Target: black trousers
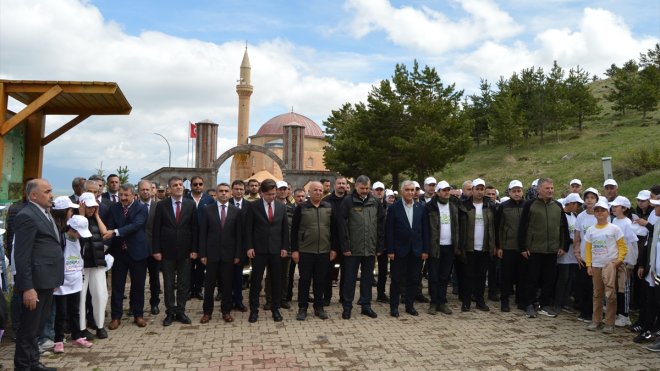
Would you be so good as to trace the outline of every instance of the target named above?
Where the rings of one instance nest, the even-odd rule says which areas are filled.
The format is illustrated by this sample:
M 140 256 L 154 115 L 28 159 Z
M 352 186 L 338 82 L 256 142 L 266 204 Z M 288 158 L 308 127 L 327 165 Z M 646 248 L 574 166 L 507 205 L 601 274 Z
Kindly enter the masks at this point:
M 501 283 L 501 264 L 500 259 L 495 256 L 489 255 L 488 274 L 488 295 L 496 295 L 500 293 Z
M 386 283 L 388 274 L 388 270 L 389 260 L 387 254 L 384 253 L 377 257 L 378 272 L 377 283 L 377 294 L 379 297 L 385 295 Z
M 242 262 L 237 265 L 233 265 L 232 290 L 232 295 L 233 303 L 236 305 L 242 304 L 243 300 L 242 290 L 243 280 L 243 264 Z
M 660 286 L 651 287 L 644 279 L 643 284 L 643 289 L 645 294 L 645 298 L 643 316 L 640 312 L 640 323 L 645 331 L 654 331 L 657 327 L 660 320 Z
M 576 282 L 578 286 L 578 291 L 580 307 L 580 317 L 589 319 L 592 318 L 593 312 L 593 282 L 592 277 L 588 275 L 587 268 L 583 266 L 583 267 L 577 269 Z
M 148 260 L 147 265 L 149 280 L 150 294 L 150 298 L 149 302 L 151 306 L 158 306 L 160 302 L 159 293 L 161 288 L 160 281 L 160 262 L 156 260 L 151 256 L 146 260 Z
M 37 340 L 38 336 L 41 332 L 47 319 L 51 313 L 51 308 L 53 301 L 53 289 L 45 289 L 43 290 L 36 290 L 38 301 L 35 310 L 29 310 L 23 306 L 18 330 L 16 333 L 16 342 L 14 360 L 14 365 L 16 370 L 28 370 L 38 365 L 40 357 Z M 22 302 L 23 291 L 19 293 Z
M 142 317 L 144 313 L 144 293 L 147 265 L 147 259 L 136 261 L 132 260 L 125 251 L 117 253 L 114 257 L 115 259 L 112 270 L 112 276 L 111 283 L 112 287 L 111 302 L 111 319 L 121 319 L 122 315 L 123 300 L 127 274 L 130 274 L 131 282 L 129 301 L 135 317 Z
M 338 280 L 339 294 L 340 300 L 343 300 L 343 278 L 344 272 L 343 264 L 344 258 L 342 254 L 338 252 L 336 259 L 330 262 L 329 265 L 324 290 L 324 295 L 325 301 L 330 301 L 333 295 L 332 285 L 335 280 Z M 339 264 L 339 268 L 335 268 L 335 264 Z
M 179 259 L 162 259 L 161 266 L 163 272 L 164 286 L 164 300 L 166 308 L 166 314 L 171 315 L 184 314 L 190 286 L 189 278 L 190 280 L 191 259 L 187 258 Z M 176 294 L 175 291 L 175 281 L 176 283 Z
M 521 260 L 523 259 L 519 250 L 503 250 L 501 261 L 501 292 L 500 299 L 502 303 L 509 303 L 509 298 L 514 291 L 514 285 L 516 288 L 516 303 L 519 303 L 520 295 L 520 287 L 519 280 L 521 265 Z
M 402 282 L 405 281 L 405 305 L 406 309 L 412 309 L 416 295 L 419 293 L 418 283 L 421 275 L 422 260 L 412 253 L 403 257 L 395 255 L 392 265 L 390 292 L 390 311 L 398 310 Z
M 342 281 L 343 291 L 342 302 L 344 310 L 351 310 L 353 306 L 352 304 L 354 299 L 357 280 L 358 271 L 361 271 L 360 284 L 360 294 L 358 302 L 364 309 L 371 307 L 372 294 L 373 272 L 375 264 L 375 256 L 343 256 L 343 264 Z
M 259 297 L 262 287 L 261 283 L 267 266 L 270 273 L 275 277 L 280 277 L 282 268 L 282 257 L 278 254 L 257 254 L 252 260 L 252 270 L 250 284 L 249 298 L 251 311 L 257 311 L 259 307 Z M 281 294 L 282 292 L 280 279 L 274 279 L 271 283 L 271 311 L 279 310 L 281 303 Z
M 56 310 L 56 314 L 54 326 L 55 335 L 54 340 L 56 342 L 62 342 L 64 339 L 64 325 L 65 321 L 68 321 L 72 339 L 76 340 L 82 336 L 79 321 L 79 316 L 80 292 L 63 295 L 54 295 L 54 299 Z
M 463 305 L 470 306 L 472 295 L 474 294 L 477 304 L 484 304 L 485 302 L 484 297 L 485 285 L 487 270 L 490 259 L 490 253 L 487 251 L 476 251 L 472 252 L 466 252 L 465 261 L 463 269 L 463 276 L 460 281 L 461 300 Z
M 292 260 L 289 265 L 288 274 L 288 283 L 286 292 L 286 296 L 283 300 L 290 301 L 293 299 L 293 295 L 294 277 L 297 264 Z
M 313 306 L 315 310 L 319 310 L 323 308 L 323 294 L 327 272 L 329 268 L 330 252 L 321 254 L 307 253 L 300 253 L 300 258 L 298 268 L 300 275 L 298 289 L 298 307 L 301 309 L 307 309 L 309 296 L 310 286 L 313 282 L 314 301 Z
M 440 245 L 440 256 L 437 258 L 428 257 L 427 264 L 429 268 L 428 287 L 431 305 L 443 304 L 447 303 L 447 289 L 454 260 L 454 253 L 453 246 L 449 245 Z
M 289 268 L 291 261 L 291 257 L 286 257 L 282 258 L 280 275 L 271 277 L 270 271 L 267 269 L 265 280 L 265 294 L 267 303 L 271 303 L 272 299 L 271 294 L 271 281 L 274 279 L 280 279 L 281 295 L 281 300 L 285 301 L 287 296 L 288 282 L 288 274 Z
M 221 287 L 221 311 L 224 315 L 230 313 L 233 304 L 232 293 L 234 270 L 234 264 L 231 262 L 225 262 L 219 261 L 217 262 L 208 262 L 206 266 L 203 307 L 203 313 L 211 315 L 213 313 L 214 305 L 214 298 L 213 296 L 218 276 Z
M 568 303 L 571 293 L 577 270 L 577 264 L 557 264 L 557 275 L 554 301 L 554 305 L 559 309 Z
M 551 305 L 553 299 L 557 265 L 557 254 L 553 253 L 546 254 L 542 253 L 531 253 L 527 259 L 523 259 L 523 275 L 521 281 L 523 287 L 524 295 L 523 304 L 527 307 L 535 302 L 537 292 L 540 287 L 541 293 L 539 300 L 540 307 Z
M 190 269 L 189 276 L 190 274 L 189 288 L 191 293 L 196 293 L 201 292 L 204 286 L 205 282 L 205 266 L 201 262 L 199 258 L 195 259 L 191 259 L 190 265 Z

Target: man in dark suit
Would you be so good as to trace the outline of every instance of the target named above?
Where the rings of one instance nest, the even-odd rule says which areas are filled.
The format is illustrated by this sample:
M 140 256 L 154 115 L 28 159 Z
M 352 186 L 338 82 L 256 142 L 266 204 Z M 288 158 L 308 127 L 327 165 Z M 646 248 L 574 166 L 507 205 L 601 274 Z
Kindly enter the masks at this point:
M 110 174 L 107 178 L 107 182 L 106 183 L 108 191 L 102 194 L 102 199 L 113 203 L 120 202 L 119 198 L 120 180 L 118 175 L 114 174 Z
M 204 191 L 204 182 L 202 177 L 197 175 L 192 177 L 190 181 L 191 187 L 191 192 L 184 195 L 184 198 L 190 199 L 194 201 L 197 209 L 197 219 L 199 225 L 201 223 L 206 205 L 215 203 L 215 200 Z M 202 290 L 205 284 L 204 276 L 205 267 L 201 262 L 199 258 L 191 260 L 191 273 L 190 296 L 198 299 L 203 300 Z
M 147 244 L 151 252 L 152 236 L 153 224 L 156 208 L 156 201 L 153 201 L 151 192 L 152 184 L 149 180 L 144 179 L 138 182 L 138 186 L 139 202 L 148 208 L 148 214 L 145 231 L 146 231 Z M 159 296 L 161 287 L 160 284 L 160 262 L 158 261 L 151 255 L 148 259 L 147 266 L 149 278 L 150 296 L 149 302 L 152 316 L 160 313 L 158 306 L 160 302 Z
M 51 185 L 45 179 L 33 179 L 26 184 L 26 192 L 29 202 L 16 216 L 14 220 L 15 232 L 14 255 L 16 269 L 15 284 L 24 306 L 21 312 L 20 322 L 16 337 L 14 364 L 16 370 L 56 370 L 40 364 L 37 337 L 42 330 L 46 320 L 50 316 L 53 299 L 53 289 L 63 284 L 64 278 L 64 261 L 61 246 L 60 235 L 49 212 L 53 198 Z
M 241 312 L 246 312 L 247 308 L 243 303 L 243 294 L 242 296 L 244 276 L 243 275 L 243 268 L 250 264 L 246 255 L 242 253 L 241 255 L 239 264 L 235 265 L 233 269 L 234 271 L 232 278 L 232 296 L 234 308 L 235 309 Z M 231 188 L 232 196 L 229 201 L 231 203 L 241 211 L 241 216 L 244 223 L 247 219 L 247 211 L 249 202 L 244 199 L 245 187 L 245 183 L 239 179 L 233 181 L 231 184 Z M 242 231 L 246 231 L 244 227 Z M 220 300 L 217 297 L 216 300 Z
M 280 277 L 282 268 L 281 264 L 282 258 L 288 256 L 289 240 L 288 218 L 285 205 L 275 201 L 276 193 L 276 182 L 271 179 L 266 179 L 260 184 L 261 197 L 250 204 L 247 215 L 245 242 L 247 256 L 252 259 L 252 269 L 250 291 L 250 311 L 249 322 L 256 322 L 258 318 L 259 296 L 261 289 L 261 283 L 266 265 L 274 277 Z M 277 322 L 283 321 L 280 313 L 281 295 L 281 280 L 273 280 L 271 287 L 272 304 L 271 308 L 273 319 Z
M 197 246 L 198 230 L 197 213 L 195 202 L 183 197 L 184 188 L 182 179 L 175 176 L 169 179 L 168 184 L 172 195 L 157 204 L 153 224 L 152 252 L 154 259 L 161 262 L 164 282 L 164 298 L 167 315 L 163 322 L 163 326 L 170 326 L 175 319 L 184 324 L 190 324 L 192 320 L 184 313 L 190 287 L 190 279 L 191 259 L 197 259 Z M 176 296 L 175 293 L 175 281 L 176 283 Z
M 413 304 L 417 293 L 422 260 L 428 259 L 428 232 L 427 217 L 423 204 L 414 201 L 415 187 L 413 181 L 403 181 L 401 188 L 402 199 L 398 200 L 388 208 L 386 219 L 386 246 L 388 257 L 392 262 L 392 271 L 390 291 L 390 314 L 394 317 L 399 317 L 399 302 L 401 285 L 405 281 L 405 304 L 406 312 L 414 316 L 419 315 Z
M 113 330 L 118 328 L 121 322 L 123 300 L 127 273 L 131 276 L 130 306 L 133 310 L 134 322 L 138 327 L 145 327 L 147 323 L 143 317 L 144 295 L 144 288 L 147 264 L 147 259 L 150 253 L 146 238 L 145 226 L 148 214 L 147 207 L 135 201 L 135 190 L 133 185 L 125 182 L 119 189 L 119 202 L 113 203 L 109 209 L 107 226 L 108 230 L 104 236 L 104 240 L 112 238 L 110 253 L 115 258 L 112 270 L 111 319 L 108 329 Z
M 232 280 L 234 272 L 234 266 L 239 264 L 242 253 L 242 223 L 241 210 L 230 204 L 230 189 L 228 183 L 220 183 L 217 188 L 216 193 L 217 202 L 206 206 L 204 210 L 204 215 L 200 224 L 199 247 L 200 260 L 206 267 L 206 272 L 204 292 L 203 313 L 200 323 L 207 323 L 211 320 L 214 304 L 213 294 L 216 284 L 218 272 L 221 274 L 222 298 L 221 310 L 224 322 L 232 322 L 233 318 L 230 313 L 232 306 Z
M 73 203 L 78 204 L 78 200 L 80 196 L 84 191 L 85 187 L 85 183 L 86 179 L 82 177 L 75 177 L 72 182 L 72 188 L 74 192 L 73 194 L 69 196 L 69 198 Z

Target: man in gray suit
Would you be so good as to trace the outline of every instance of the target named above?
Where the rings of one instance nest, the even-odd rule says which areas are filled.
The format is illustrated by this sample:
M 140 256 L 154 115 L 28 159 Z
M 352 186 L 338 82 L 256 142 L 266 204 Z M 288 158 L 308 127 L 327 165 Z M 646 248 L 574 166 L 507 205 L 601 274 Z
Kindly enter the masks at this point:
M 62 285 L 64 280 L 64 261 L 60 241 L 60 235 L 49 211 L 53 198 L 51 185 L 44 179 L 35 179 L 28 182 L 26 186 L 26 192 L 29 202 L 15 217 L 15 241 L 14 248 L 16 271 L 16 287 L 22 298 L 24 309 L 21 313 L 20 323 L 17 335 L 14 362 L 16 370 L 55 370 L 40 363 L 37 342 L 37 336 L 42 331 L 45 321 L 50 314 L 53 297 L 53 289 Z

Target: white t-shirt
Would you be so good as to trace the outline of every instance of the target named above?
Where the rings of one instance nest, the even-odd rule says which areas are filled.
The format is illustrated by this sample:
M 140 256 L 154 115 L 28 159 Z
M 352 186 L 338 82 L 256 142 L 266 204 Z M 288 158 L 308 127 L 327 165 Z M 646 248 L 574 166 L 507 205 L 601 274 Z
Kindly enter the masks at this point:
M 591 266 L 597 268 L 601 268 L 605 266 L 618 258 L 618 252 L 617 241 L 625 236 L 619 227 L 611 223 L 609 223 L 603 227 L 595 225 L 590 227 L 584 237 L 585 241 L 592 243 L 591 256 Z
M 648 218 L 648 222 L 653 225 L 655 226 L 657 219 L 658 221 L 658 217 L 655 213 L 655 211 L 652 211 Z
M 612 224 L 616 225 L 622 230 L 626 244 L 628 250 L 625 258 L 624 262 L 629 265 L 636 265 L 638 256 L 638 246 L 637 244 L 638 238 L 634 231 L 632 227 L 632 222 L 629 218 L 625 217 L 621 219 L 615 217 L 612 221 Z
M 660 252 L 660 241 L 660 237 L 655 247 L 655 248 L 656 248 L 656 254 L 655 269 L 656 275 L 660 273 Z M 645 279 L 649 284 L 651 287 L 655 287 L 655 283 L 653 277 L 651 277 L 651 273 L 650 270 Z M 654 262 L 650 262 L 651 265 Z M 654 248 L 654 247 L 650 247 L 651 249 Z M 650 253 L 649 251 L 649 255 L 650 257 Z
M 484 229 L 483 207 L 483 203 L 476 204 L 472 203 L 475 208 L 475 214 L 474 237 L 474 251 L 483 251 Z
M 83 281 L 83 272 L 84 262 L 81 255 L 81 248 L 79 240 L 73 241 L 67 238 L 64 250 L 64 281 L 62 285 L 54 291 L 54 295 L 66 295 L 82 291 Z
M 580 232 L 580 236 L 581 240 L 580 245 L 580 253 L 582 261 L 586 261 L 586 249 L 585 251 L 586 242 L 584 238 L 586 233 L 589 228 L 597 223 L 597 220 L 594 215 L 588 214 L 586 210 L 578 215 L 576 219 L 574 231 Z
M 443 205 L 439 202 L 437 202 L 438 207 L 439 211 L 440 227 L 440 238 L 439 245 L 452 245 L 450 208 L 449 204 L 447 203 Z
M 574 250 L 573 243 L 571 243 L 568 252 L 561 256 L 557 258 L 557 264 L 577 264 L 577 260 L 574 254 Z M 576 216 L 572 213 L 565 213 L 568 225 L 570 238 L 573 239 L 575 230 Z

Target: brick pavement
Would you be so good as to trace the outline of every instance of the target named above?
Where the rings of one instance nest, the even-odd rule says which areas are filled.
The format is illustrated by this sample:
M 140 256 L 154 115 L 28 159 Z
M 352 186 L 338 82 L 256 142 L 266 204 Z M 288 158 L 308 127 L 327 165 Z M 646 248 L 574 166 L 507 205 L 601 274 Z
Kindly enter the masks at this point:
M 431 316 L 425 313 L 426 305 L 416 304 L 421 316 L 413 317 L 401 310 L 401 318 L 390 318 L 388 305 L 375 302 L 373 307 L 380 316 L 375 320 L 359 314 L 359 307 L 355 308 L 351 320 L 341 320 L 341 306 L 334 300 L 328 311 L 331 318 L 325 321 L 314 318 L 311 309 L 305 322 L 295 321 L 296 302 L 291 310 L 282 310 L 284 321 L 276 324 L 265 310 L 260 312 L 260 320 L 254 324 L 247 323 L 248 313 L 233 313 L 235 321 L 229 325 L 223 322 L 217 306 L 212 321 L 204 326 L 198 323 L 201 316 L 201 300 L 191 299 L 187 312 L 194 322 L 191 326 L 178 323 L 163 328 L 164 307 L 158 316 L 145 315 L 149 326 L 140 329 L 125 317 L 119 329 L 109 332 L 109 339 L 94 341 L 95 345 L 89 349 L 74 348 L 65 344 L 65 354 L 43 356 L 42 361 L 49 366 L 70 370 L 245 370 L 258 369 L 281 370 L 533 370 L 637 370 L 660 369 L 660 354 L 651 353 L 631 341 L 632 335 L 628 330 L 618 329 L 614 335 L 587 332 L 585 324 L 577 321 L 573 315 L 562 314 L 554 319 L 543 317 L 528 320 L 520 310 L 501 314 L 496 303 L 490 302 L 491 312 L 460 313 L 460 307 L 454 295 L 450 304 L 455 314 Z M 0 363 L 11 370 L 14 345 L 4 338 L 0 350 Z

